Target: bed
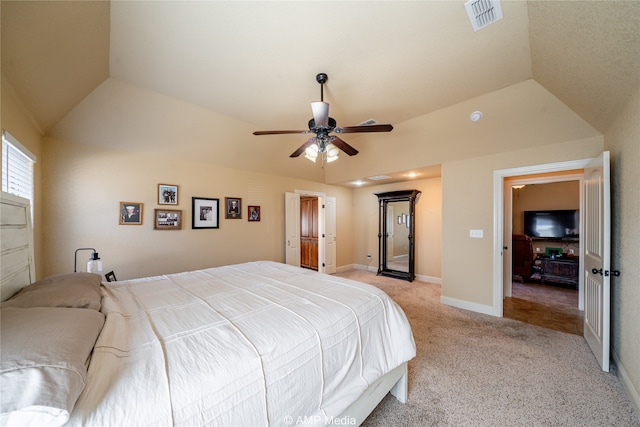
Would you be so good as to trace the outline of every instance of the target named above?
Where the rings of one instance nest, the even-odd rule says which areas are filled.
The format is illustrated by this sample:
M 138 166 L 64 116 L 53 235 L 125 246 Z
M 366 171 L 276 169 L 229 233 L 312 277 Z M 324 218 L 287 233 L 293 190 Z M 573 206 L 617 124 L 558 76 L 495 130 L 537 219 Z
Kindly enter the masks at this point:
M 98 275 L 87 273 L 63 274 L 20 286 L 3 274 L 2 288 L 22 290 L 2 303 L 2 341 L 1 422 L 6 425 L 25 425 L 26 421 L 41 425 L 98 426 L 126 425 L 179 426 L 210 425 L 235 426 L 281 425 L 359 425 L 390 390 L 403 403 L 407 396 L 407 362 L 415 356 L 415 344 L 405 314 L 384 292 L 370 285 L 270 261 L 260 261 L 104 284 Z M 4 248 L 1 261 L 20 258 L 31 264 L 32 255 L 12 256 L 19 250 Z M 8 202 L 3 193 L 3 218 Z M 15 227 L 3 224 L 2 232 Z M 14 266 L 12 276 L 21 268 Z

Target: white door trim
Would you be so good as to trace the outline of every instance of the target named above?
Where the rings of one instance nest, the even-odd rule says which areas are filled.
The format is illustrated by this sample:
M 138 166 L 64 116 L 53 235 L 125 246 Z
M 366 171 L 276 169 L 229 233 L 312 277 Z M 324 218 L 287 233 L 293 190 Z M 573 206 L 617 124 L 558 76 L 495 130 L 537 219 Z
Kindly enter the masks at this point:
M 494 213 L 493 217 L 494 239 L 493 245 L 494 249 L 493 264 L 493 300 L 492 315 L 499 317 L 503 317 L 503 258 L 502 254 L 504 238 L 504 179 L 508 177 L 528 175 L 546 173 L 568 171 L 576 169 L 583 169 L 589 164 L 592 159 L 582 159 L 569 161 L 528 166 L 499 170 L 495 170 L 493 174 Z M 583 247 L 581 238 L 580 249 L 580 263 L 583 262 Z M 583 222 L 581 217 L 581 228 Z M 560 181 L 559 177 L 555 180 Z

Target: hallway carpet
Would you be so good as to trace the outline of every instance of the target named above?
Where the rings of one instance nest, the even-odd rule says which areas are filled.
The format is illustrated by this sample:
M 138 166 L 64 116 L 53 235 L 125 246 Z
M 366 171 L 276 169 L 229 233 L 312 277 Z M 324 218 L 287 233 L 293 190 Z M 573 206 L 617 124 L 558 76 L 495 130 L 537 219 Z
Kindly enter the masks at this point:
M 402 404 L 389 394 L 365 421 L 363 426 L 632 426 L 640 427 L 640 421 L 629 402 L 615 373 L 602 372 L 584 339 L 577 335 L 546 329 L 511 319 L 497 318 L 440 304 L 440 285 L 416 281 L 409 282 L 383 277 L 361 270 L 350 270 L 337 275 L 373 284 L 388 293 L 404 310 L 411 324 L 417 348 L 417 356 L 409 364 L 409 394 L 407 404 Z

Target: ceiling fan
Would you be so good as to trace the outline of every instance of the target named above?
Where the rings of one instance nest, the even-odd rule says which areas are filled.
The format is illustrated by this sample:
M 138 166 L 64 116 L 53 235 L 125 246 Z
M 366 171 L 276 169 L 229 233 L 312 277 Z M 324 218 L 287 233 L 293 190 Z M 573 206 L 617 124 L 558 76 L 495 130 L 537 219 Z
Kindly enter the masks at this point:
M 329 134 L 337 133 L 390 132 L 394 127 L 389 124 L 359 125 L 344 127 L 337 127 L 336 121 L 331 117 L 329 117 L 329 104 L 324 102 L 323 97 L 323 87 L 328 79 L 327 73 L 318 73 L 315 80 L 321 85 L 321 101 L 311 103 L 313 118 L 308 121 L 308 130 L 280 130 L 258 131 L 253 132 L 254 135 L 297 134 L 305 134 L 312 133 L 316 135 L 311 138 L 289 156 L 293 158 L 297 157 L 304 152 L 306 158 L 315 162 L 319 152 L 327 162 L 331 162 L 337 159 L 340 149 L 350 156 L 358 154 L 358 151 L 337 136 Z

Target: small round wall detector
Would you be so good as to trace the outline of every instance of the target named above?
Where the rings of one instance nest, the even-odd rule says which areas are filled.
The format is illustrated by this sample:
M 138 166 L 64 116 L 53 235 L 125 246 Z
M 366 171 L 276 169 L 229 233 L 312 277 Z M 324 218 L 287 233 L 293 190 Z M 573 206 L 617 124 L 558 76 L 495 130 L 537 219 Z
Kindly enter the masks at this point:
M 474 111 L 470 116 L 470 120 L 473 122 L 477 122 L 481 120 L 483 116 L 483 113 L 480 111 Z

